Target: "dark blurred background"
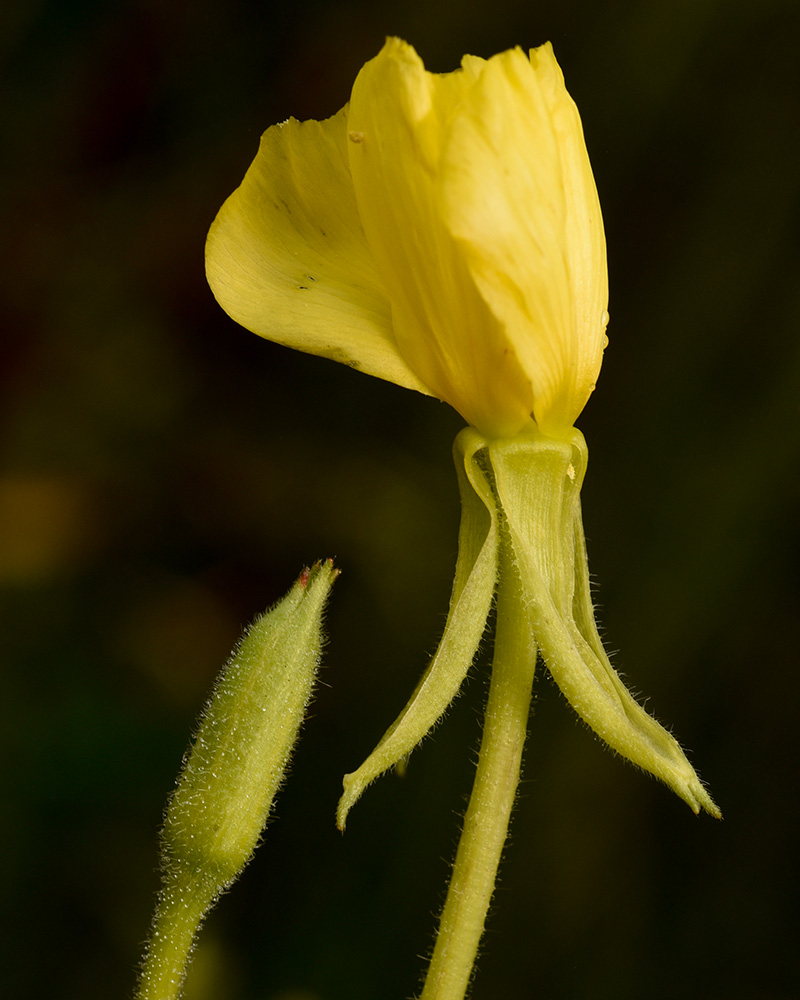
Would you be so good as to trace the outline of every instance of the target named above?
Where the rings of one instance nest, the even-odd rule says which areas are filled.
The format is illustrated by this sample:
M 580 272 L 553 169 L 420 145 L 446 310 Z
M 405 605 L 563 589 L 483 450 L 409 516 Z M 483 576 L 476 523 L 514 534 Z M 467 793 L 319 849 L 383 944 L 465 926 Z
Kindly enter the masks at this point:
M 687 747 L 726 815 L 723 823 L 697 817 L 662 787 L 611 756 L 580 724 L 544 673 L 539 678 L 521 795 L 473 1000 L 797 997 L 798 532 L 800 419 L 800 5 L 778 0 L 349 2 L 17 0 L 0 12 L 2 59 L 2 470 L 0 496 L 3 657 L 1 995 L 11 998 L 130 996 L 157 886 L 157 826 L 198 709 L 241 627 L 288 588 L 305 563 L 333 555 L 344 572 L 334 591 L 322 682 L 278 810 L 256 859 L 206 924 L 187 987 L 186 1000 L 389 1000 L 413 995 L 429 947 L 473 767 L 487 674 L 483 661 L 445 722 L 412 758 L 406 777 L 385 776 L 354 810 L 344 838 L 332 822 L 342 774 L 358 765 L 405 701 L 442 628 L 451 583 L 459 510 L 449 447 L 462 422 L 443 404 L 262 341 L 234 325 L 215 304 L 203 280 L 203 237 L 220 204 L 241 179 L 265 127 L 289 116 L 326 118 L 347 100 L 354 75 L 390 32 L 407 38 L 433 70 L 452 70 L 463 55 L 552 41 L 583 121 L 606 219 L 611 278 L 611 341 L 599 387 L 579 422 L 591 448 L 584 511 L 601 620 L 616 663 Z

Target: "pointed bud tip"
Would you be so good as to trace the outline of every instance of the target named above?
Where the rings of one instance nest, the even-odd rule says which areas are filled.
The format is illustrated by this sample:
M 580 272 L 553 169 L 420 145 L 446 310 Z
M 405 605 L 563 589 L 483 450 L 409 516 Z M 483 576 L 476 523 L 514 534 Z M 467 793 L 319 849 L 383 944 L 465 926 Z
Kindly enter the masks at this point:
M 339 831 L 344 833 L 347 819 L 350 810 L 360 795 L 361 789 L 353 790 L 353 780 L 355 776 L 352 772 L 343 776 L 343 793 L 337 806 L 336 817 L 336 826 Z
M 322 570 L 330 574 L 330 582 L 333 583 L 341 573 L 340 569 L 336 568 L 332 558 L 328 558 L 323 561 L 316 561 L 311 567 L 305 567 L 296 581 L 303 589 L 307 589 L 308 585 Z
M 700 779 L 696 779 L 687 786 L 686 793 L 682 796 L 692 809 L 695 815 L 699 815 L 701 810 L 704 811 L 714 818 L 719 820 L 723 819 L 721 811 L 699 780 Z
M 723 820 L 723 814 L 711 797 L 706 794 L 700 804 L 703 810 L 712 817 L 718 820 Z

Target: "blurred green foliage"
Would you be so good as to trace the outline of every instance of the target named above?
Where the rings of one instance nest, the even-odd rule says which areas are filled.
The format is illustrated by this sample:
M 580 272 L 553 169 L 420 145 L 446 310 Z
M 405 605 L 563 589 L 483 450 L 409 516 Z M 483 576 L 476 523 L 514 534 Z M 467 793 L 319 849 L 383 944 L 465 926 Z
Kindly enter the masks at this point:
M 342 774 L 358 764 L 405 700 L 443 624 L 455 551 L 459 503 L 448 451 L 461 423 L 444 405 L 264 342 L 238 328 L 220 312 L 203 282 L 203 238 L 218 207 L 242 176 L 264 127 L 287 117 L 327 117 L 344 103 L 357 70 L 391 32 L 407 37 L 432 69 L 451 70 L 466 50 L 480 54 L 551 40 L 581 111 L 606 219 L 611 276 L 611 343 L 597 391 L 579 422 L 592 454 L 583 504 L 601 616 L 616 662 L 688 748 L 727 817 L 722 825 L 696 818 L 664 790 L 614 759 L 579 727 L 550 682 L 540 677 L 522 792 L 473 998 L 728 998 L 786 1000 L 797 995 L 797 648 L 800 407 L 800 64 L 800 7 L 791 0 L 736 0 L 369 3 L 365 0 L 286 3 L 278 9 L 246 0 L 187 3 L 17 0 L 0 13 L 3 136 L 0 145 L 2 376 L 0 572 L 4 691 L 0 893 L 5 908 L 0 990 L 14 998 L 130 995 L 157 885 L 157 826 L 198 709 L 242 625 L 283 593 L 305 563 L 330 554 L 344 570 L 333 601 L 322 686 L 263 848 L 205 928 L 186 1000 L 361 1000 L 410 996 L 418 982 L 470 781 L 486 684 L 482 666 L 438 732 L 414 756 L 404 779 L 385 777 L 359 804 L 342 839 L 332 823 Z

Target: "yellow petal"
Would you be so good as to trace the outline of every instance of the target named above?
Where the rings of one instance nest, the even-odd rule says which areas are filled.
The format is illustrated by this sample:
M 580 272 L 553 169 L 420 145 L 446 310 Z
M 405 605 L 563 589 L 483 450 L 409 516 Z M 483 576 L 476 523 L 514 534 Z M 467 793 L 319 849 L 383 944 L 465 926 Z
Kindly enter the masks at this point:
M 398 39 L 389 39 L 380 54 L 362 69 L 353 88 L 348 124 L 350 135 L 359 139 L 349 145 L 351 172 L 364 231 L 392 303 L 392 317 L 398 344 L 409 364 L 434 393 L 454 406 L 470 423 L 489 436 L 513 435 L 528 422 L 532 407 L 530 384 L 503 326 L 489 308 L 471 278 L 462 251 L 445 223 L 443 212 L 441 164 L 452 119 L 468 96 L 485 65 L 484 60 L 466 59 L 464 69 L 447 75 L 428 74 L 413 48 Z
M 374 263 L 360 223 L 347 161 L 347 108 L 324 122 L 291 120 L 271 128 L 263 135 L 258 153 L 239 188 L 226 200 L 209 232 L 206 251 L 207 280 L 220 304 L 233 319 L 253 332 L 284 345 L 342 362 L 375 376 L 430 395 L 430 391 L 404 360 L 394 336 L 386 291 Z
M 602 217 L 577 110 L 564 87 L 563 78 L 549 44 L 525 56 L 519 48 L 491 58 L 477 77 L 468 100 L 461 105 L 452 122 L 441 171 L 447 222 L 465 255 L 472 278 L 491 309 L 503 326 L 532 384 L 534 416 L 541 430 L 561 437 L 571 427 L 590 394 L 600 368 L 607 317 L 607 275 Z

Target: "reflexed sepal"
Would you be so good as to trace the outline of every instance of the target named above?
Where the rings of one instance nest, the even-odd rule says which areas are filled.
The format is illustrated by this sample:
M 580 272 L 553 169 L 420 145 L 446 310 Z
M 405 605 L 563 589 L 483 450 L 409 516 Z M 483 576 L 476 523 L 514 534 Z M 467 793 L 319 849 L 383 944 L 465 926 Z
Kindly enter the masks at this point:
M 511 440 L 493 441 L 488 448 L 499 504 L 506 519 L 513 548 L 543 659 L 560 689 L 577 713 L 611 748 L 666 783 L 697 813 L 702 808 L 718 818 L 720 813 L 675 739 L 638 704 L 610 663 L 599 636 L 590 597 L 588 564 L 581 517 L 580 488 L 586 467 L 587 451 L 582 435 L 574 428 L 564 441 L 544 437 L 534 430 Z
M 361 767 L 344 778 L 344 792 L 338 805 L 337 824 L 343 830 L 349 810 L 370 782 L 405 758 L 442 716 L 463 682 L 483 635 L 496 584 L 501 525 L 506 533 L 524 595 L 528 622 L 547 668 L 576 712 L 612 749 L 666 783 L 697 812 L 702 808 L 717 818 L 721 814 L 675 739 L 638 704 L 612 666 L 599 637 L 591 601 L 588 566 L 579 494 L 587 467 L 587 450 L 582 434 L 573 428 L 563 439 L 542 435 L 532 421 L 526 431 L 508 439 L 487 439 L 470 427 L 461 432 L 454 448 L 462 499 L 462 518 L 456 574 L 445 631 L 433 659 L 405 708 Z
M 484 632 L 496 584 L 498 557 L 498 520 L 493 492 L 479 461 L 478 454 L 486 445 L 485 439 L 471 428 L 466 428 L 455 440 L 454 457 L 459 480 L 462 508 L 457 564 L 449 611 L 442 639 L 428 667 L 404 709 L 363 764 L 343 779 L 344 791 L 337 808 L 337 826 L 343 830 L 349 811 L 367 786 L 381 774 L 408 756 L 441 717 L 457 693 L 472 663 Z

